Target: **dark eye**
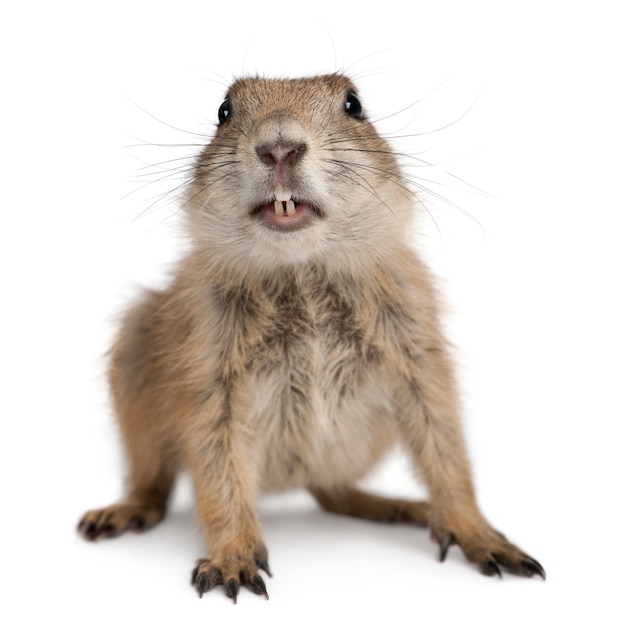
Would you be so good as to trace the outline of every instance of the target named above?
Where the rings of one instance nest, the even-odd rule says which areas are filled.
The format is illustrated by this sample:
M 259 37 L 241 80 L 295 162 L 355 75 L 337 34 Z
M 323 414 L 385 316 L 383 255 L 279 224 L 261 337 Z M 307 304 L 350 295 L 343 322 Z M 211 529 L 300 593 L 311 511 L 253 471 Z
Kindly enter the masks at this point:
M 356 119 L 361 120 L 364 118 L 362 105 L 358 97 L 353 91 L 349 91 L 346 98 L 345 105 L 345 110 L 348 115 Z
M 221 125 L 225 123 L 229 119 L 231 112 L 231 105 L 229 97 L 226 97 L 222 104 L 220 106 L 218 112 L 218 118 Z

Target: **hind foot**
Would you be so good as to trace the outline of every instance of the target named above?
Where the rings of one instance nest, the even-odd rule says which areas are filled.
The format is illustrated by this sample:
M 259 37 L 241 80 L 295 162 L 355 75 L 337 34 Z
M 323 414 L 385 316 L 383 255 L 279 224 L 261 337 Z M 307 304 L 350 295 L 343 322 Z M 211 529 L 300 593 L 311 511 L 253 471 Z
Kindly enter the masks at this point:
M 166 507 L 150 504 L 135 504 L 125 503 L 110 506 L 102 509 L 93 510 L 86 513 L 79 523 L 77 530 L 86 540 L 95 541 L 99 539 L 116 537 L 127 531 L 144 532 L 159 523 L 165 517 Z
M 318 488 L 311 488 L 310 491 L 322 508 L 331 513 L 361 518 L 373 521 L 389 523 L 407 523 L 425 527 L 428 525 L 428 520 L 430 507 L 428 502 L 387 498 L 367 493 L 352 487 L 344 487 L 334 491 L 328 491 Z
M 444 560 L 451 544 L 458 544 L 468 560 L 476 564 L 482 574 L 489 576 L 502 576 L 500 567 L 511 573 L 519 576 L 528 577 L 538 576 L 545 580 L 546 576 L 545 570 L 538 561 L 507 540 L 505 536 L 482 520 L 477 526 L 457 523 L 454 525 L 432 524 L 431 529 L 432 537 L 440 545 L 440 561 Z

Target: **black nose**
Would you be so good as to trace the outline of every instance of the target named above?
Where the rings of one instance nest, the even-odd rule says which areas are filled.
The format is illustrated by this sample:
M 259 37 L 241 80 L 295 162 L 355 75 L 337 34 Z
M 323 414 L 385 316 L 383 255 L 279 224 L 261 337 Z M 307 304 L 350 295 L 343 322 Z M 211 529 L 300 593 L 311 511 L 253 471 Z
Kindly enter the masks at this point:
M 256 153 L 259 159 L 264 163 L 271 166 L 282 164 L 287 164 L 291 166 L 296 165 L 304 156 L 308 148 L 306 143 L 301 142 L 296 144 L 272 143 L 267 143 L 256 146 Z

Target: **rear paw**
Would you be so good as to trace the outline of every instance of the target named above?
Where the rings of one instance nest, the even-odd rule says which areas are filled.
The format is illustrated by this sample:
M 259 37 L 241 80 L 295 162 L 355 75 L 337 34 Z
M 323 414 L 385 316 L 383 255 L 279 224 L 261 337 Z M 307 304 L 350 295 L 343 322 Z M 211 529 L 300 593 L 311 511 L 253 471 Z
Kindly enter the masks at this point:
M 502 534 L 489 527 L 486 532 L 473 536 L 463 536 L 450 532 L 433 532 L 433 539 L 440 545 L 440 561 L 444 560 L 450 545 L 457 543 L 468 559 L 476 564 L 483 575 L 490 576 L 502 576 L 501 567 L 513 574 L 525 577 L 539 576 L 545 580 L 546 574 L 544 569 L 539 562 L 508 541 Z
M 509 544 L 509 548 L 490 553 L 483 558 L 473 559 L 478 565 L 481 573 L 487 576 L 497 576 L 502 577 L 502 573 L 499 566 L 501 566 L 511 573 L 520 576 L 527 577 L 540 576 L 544 581 L 547 577 L 544 569 L 540 563 L 511 544 Z
M 225 593 L 236 604 L 239 591 L 242 585 L 258 595 L 262 595 L 267 599 L 269 598 L 264 580 L 259 573 L 259 568 L 271 576 L 266 557 L 259 557 L 255 555 L 253 559 L 248 559 L 238 556 L 222 560 L 214 559 L 199 559 L 192 573 L 191 583 L 197 591 L 200 598 L 207 592 L 220 585 L 224 587 Z
M 547 577 L 544 569 L 538 561 L 530 556 L 522 552 L 512 544 L 508 544 L 514 549 L 514 555 L 507 552 L 500 552 L 493 555 L 497 562 L 510 572 L 516 575 L 526 577 L 540 576 L 544 581 Z
M 79 522 L 77 530 L 86 540 L 95 541 L 99 539 L 116 537 L 127 531 L 142 532 L 151 528 L 163 519 L 165 512 L 164 508 L 152 505 L 138 504 L 119 504 L 100 509 L 87 512 Z

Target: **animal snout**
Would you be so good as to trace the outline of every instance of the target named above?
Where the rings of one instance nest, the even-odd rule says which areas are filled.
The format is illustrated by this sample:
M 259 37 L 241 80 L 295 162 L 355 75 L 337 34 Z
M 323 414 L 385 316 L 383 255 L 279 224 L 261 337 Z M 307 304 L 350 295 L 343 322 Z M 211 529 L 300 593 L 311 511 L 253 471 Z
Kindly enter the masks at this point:
M 305 142 L 289 143 L 275 142 L 277 143 L 262 143 L 256 146 L 255 150 L 260 161 L 269 166 L 294 166 L 303 158 L 309 148 Z

